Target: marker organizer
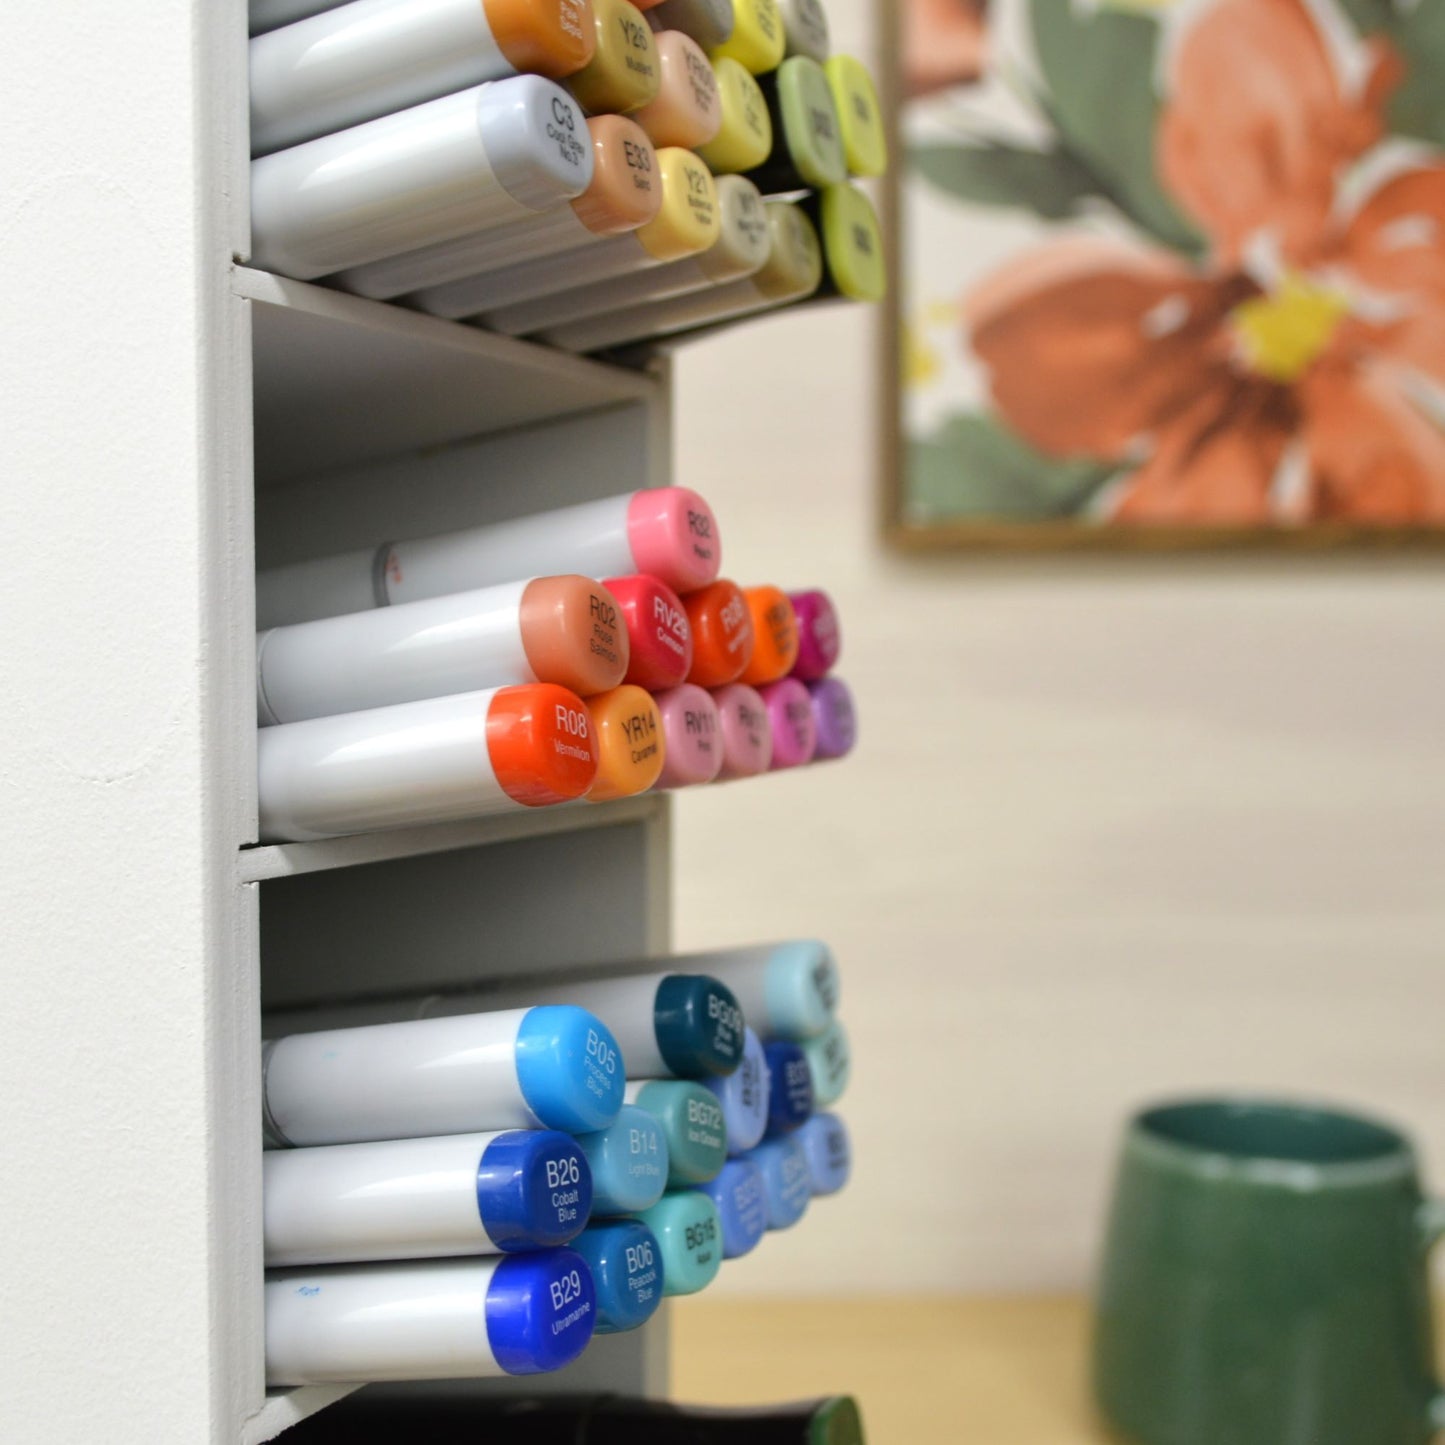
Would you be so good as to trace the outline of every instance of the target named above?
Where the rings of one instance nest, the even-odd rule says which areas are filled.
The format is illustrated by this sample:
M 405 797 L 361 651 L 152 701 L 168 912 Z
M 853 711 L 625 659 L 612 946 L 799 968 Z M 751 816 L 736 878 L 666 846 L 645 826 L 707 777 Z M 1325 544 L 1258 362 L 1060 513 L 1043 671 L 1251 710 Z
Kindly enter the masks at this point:
M 831 678 L 803 672 L 811 624 L 794 592 L 830 579 L 763 575 L 719 546 L 728 498 L 695 499 L 670 456 L 668 371 L 617 351 L 807 297 L 866 293 L 849 189 L 773 193 L 768 31 L 793 12 L 761 0 L 679 0 L 622 10 L 587 0 L 256 0 L 240 3 L 129 8 L 77 48 L 58 7 L 32 7 L 19 43 L 39 45 L 8 156 L 20 193 L 44 196 L 7 235 L 14 329 L 40 352 L 10 378 L 27 450 L 64 436 L 66 488 L 35 488 L 11 538 L 24 593 L 43 598 L 48 628 L 17 631 L 33 746 L 23 767 L 35 842 L 8 862 L 16 895 L 45 902 L 10 919 L 17 996 L 49 999 L 65 977 L 64 1008 L 26 1009 L 4 1038 L 16 1074 L 47 1080 L 44 1111 L 15 1111 L 17 1156 L 42 1161 L 66 1189 L 20 1192 L 8 1223 L 15 1239 L 46 1239 L 93 1193 L 93 1151 L 70 1147 L 122 1116 L 138 1142 L 107 1157 L 105 1207 L 77 1214 L 66 1252 L 22 1251 L 8 1283 L 31 1366 L 10 1383 L 5 1421 L 17 1437 L 87 1439 L 99 1418 L 124 1439 L 263 1442 L 330 1408 L 354 1379 L 548 1369 L 573 1392 L 655 1396 L 662 1387 L 643 1324 L 675 1237 L 699 1276 L 714 1267 L 749 1191 L 703 1196 L 730 1165 L 723 1128 L 748 1105 L 698 1079 L 626 1076 L 626 1052 L 595 1013 L 580 1034 L 583 1060 L 618 1054 L 614 1118 L 557 1115 L 521 1077 L 546 1050 L 516 1021 L 445 1055 L 491 1052 L 486 1095 L 511 1111 L 401 1115 L 422 1093 L 392 1043 L 362 1058 L 339 1102 L 315 1087 L 343 1055 L 311 1056 L 258 1020 L 514 984 L 675 972 L 708 974 L 732 990 L 762 1047 L 767 990 L 669 957 L 670 789 L 759 776 L 773 767 L 773 689 Z M 799 659 L 786 677 L 696 684 L 688 598 L 721 577 L 747 597 L 775 585 L 794 605 Z M 419 294 L 542 258 L 548 321 L 522 341 L 474 318 L 524 301 L 515 288 L 456 319 L 425 310 Z M 656 54 L 657 93 L 626 108 L 616 57 L 636 77 Z M 61 586 L 43 566 L 61 536 L 85 585 Z M 125 1315 L 93 1370 L 97 1299 Z M 601 13 L 624 19 L 625 50 L 597 61 Z M 350 1327 L 404 1314 L 418 1325 L 405 1339 Z M 270 1287 L 279 1339 L 270 1390 L 263 1300 Z M 84 326 L 55 325 L 56 298 L 76 297 Z M 835 1080 L 846 1057 L 836 1032 L 818 1058 Z M 772 789 L 831 786 L 821 766 Z M 673 1169 L 668 1132 L 698 1151 Z M 56 169 L 56 136 L 86 164 Z M 306 23 L 329 76 L 307 63 Z M 56 1067 L 85 1038 L 85 1067 Z M 817 32 L 795 52 L 821 65 Z

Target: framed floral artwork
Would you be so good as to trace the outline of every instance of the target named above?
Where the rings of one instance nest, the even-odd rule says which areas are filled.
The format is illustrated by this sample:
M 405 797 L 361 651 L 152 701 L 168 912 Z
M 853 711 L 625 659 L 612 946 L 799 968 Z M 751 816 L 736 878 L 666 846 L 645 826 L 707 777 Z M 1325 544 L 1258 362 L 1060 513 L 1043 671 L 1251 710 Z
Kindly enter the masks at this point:
M 897 287 L 888 363 L 889 535 L 903 545 L 1131 546 L 1438 541 L 1445 536 L 1445 0 L 898 0 L 890 14 L 899 172 L 891 207 Z

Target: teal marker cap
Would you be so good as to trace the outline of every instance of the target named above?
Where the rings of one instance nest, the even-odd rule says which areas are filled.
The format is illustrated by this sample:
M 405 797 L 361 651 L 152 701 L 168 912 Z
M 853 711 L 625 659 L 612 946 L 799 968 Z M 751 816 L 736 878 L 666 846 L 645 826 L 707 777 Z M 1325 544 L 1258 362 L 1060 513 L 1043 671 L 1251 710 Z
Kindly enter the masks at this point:
M 722 1228 L 717 1208 L 706 1195 L 692 1191 L 665 1194 L 658 1203 L 637 1217 L 657 1238 L 663 1263 L 664 1295 L 671 1296 L 693 1294 L 705 1288 L 717 1276 L 723 1256 Z
M 795 940 L 776 945 L 768 962 L 764 978 L 764 998 L 773 1037 L 799 1041 L 823 1034 L 832 1024 L 840 993 L 840 979 L 831 949 L 819 940 Z
M 732 991 L 714 977 L 690 974 L 667 974 L 659 983 L 654 1002 L 654 1028 L 658 1049 L 669 1069 L 678 1077 L 686 1079 L 729 1075 L 737 1068 L 742 1058 L 744 1025 L 742 1012 Z
M 714 1095 L 700 1083 L 683 1080 L 654 1080 L 628 1086 L 629 1101 L 649 1113 L 660 1127 L 666 1140 L 669 1160 L 668 1188 L 677 1188 L 709 1182 L 718 1175 L 727 1159 L 727 1133 L 722 1106 Z
M 844 1094 L 851 1075 L 851 1052 L 847 1034 L 840 1022 L 835 1019 L 824 1033 L 804 1041 L 801 1045 L 812 1071 L 814 1090 L 814 1105 L 816 1109 L 828 1109 Z
M 667 1185 L 669 1169 L 669 1149 L 665 1132 L 652 1114 L 635 1105 L 624 1105 L 613 1123 L 606 1129 L 582 1136 L 577 1142 L 592 1172 L 592 1217 L 606 1217 L 632 1214 L 648 1208 L 660 1199 Z

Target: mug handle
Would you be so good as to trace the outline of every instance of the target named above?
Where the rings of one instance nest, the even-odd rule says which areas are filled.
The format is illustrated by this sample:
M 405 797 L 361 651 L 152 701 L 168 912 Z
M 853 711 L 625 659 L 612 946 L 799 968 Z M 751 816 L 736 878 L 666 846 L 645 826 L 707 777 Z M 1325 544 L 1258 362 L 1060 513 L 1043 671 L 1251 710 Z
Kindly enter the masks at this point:
M 1427 1253 L 1445 1238 L 1445 1199 L 1427 1199 L 1420 1205 L 1417 1215 L 1417 1223 L 1422 1249 Z M 1435 1432 L 1445 1432 L 1445 1387 L 1437 1387 L 1430 1404 L 1429 1422 Z

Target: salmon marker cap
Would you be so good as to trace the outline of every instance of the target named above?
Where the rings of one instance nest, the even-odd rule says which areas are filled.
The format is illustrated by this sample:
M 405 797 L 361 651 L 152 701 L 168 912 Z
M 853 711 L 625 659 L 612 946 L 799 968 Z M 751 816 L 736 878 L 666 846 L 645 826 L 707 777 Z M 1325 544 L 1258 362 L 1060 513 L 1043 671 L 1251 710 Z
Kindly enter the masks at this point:
M 585 705 L 575 693 L 556 684 L 541 683 L 497 689 L 487 709 L 486 742 L 491 766 L 500 787 L 513 800 L 525 806 L 542 806 L 569 801 L 583 796 L 593 784 L 599 763 L 595 731 Z
M 745 596 L 735 583 L 724 578 L 683 598 L 693 634 L 694 658 L 688 681 L 703 688 L 719 687 L 738 679 L 751 659 L 755 641 L 752 617 Z
M 587 796 L 589 801 L 598 802 L 635 795 L 651 789 L 662 772 L 665 758 L 665 745 L 661 716 L 651 694 L 638 686 L 624 685 L 586 700 L 598 740 L 599 761 L 596 778 Z
M 721 125 L 721 105 L 716 76 L 706 54 L 694 40 L 679 31 L 667 30 L 655 35 L 663 81 L 657 96 L 632 114 L 656 146 L 695 147 L 715 139 Z
M 601 583 L 576 575 L 534 578 L 523 590 L 517 611 L 523 648 L 533 675 L 541 682 L 556 683 L 586 697 L 618 686 L 626 674 L 629 658 L 628 636 L 618 602 Z
M 482 0 L 488 27 L 500 51 L 517 73 L 531 73 L 558 80 L 580 71 L 593 59 L 597 43 L 595 22 L 591 0 Z
M 693 661 L 692 631 L 683 603 L 676 593 L 659 579 L 646 573 L 628 577 L 607 579 L 605 586 L 618 600 L 629 637 L 630 660 L 624 681 L 654 693 L 684 683 Z
M 798 655 L 799 637 L 797 619 L 791 602 L 785 593 L 773 586 L 760 586 L 744 590 L 755 635 L 753 654 L 738 680 L 754 687 L 780 679 L 792 671 Z
M 603 114 L 586 121 L 593 146 L 593 180 L 585 192 L 570 203 L 579 221 L 594 235 L 607 236 L 633 231 L 655 217 L 663 201 L 654 146 L 644 130 L 627 117 Z
M 596 48 L 590 63 L 568 78 L 568 87 L 580 105 L 592 113 L 627 114 L 656 98 L 662 77 L 654 34 L 638 9 L 626 0 L 591 0 L 595 23 Z

